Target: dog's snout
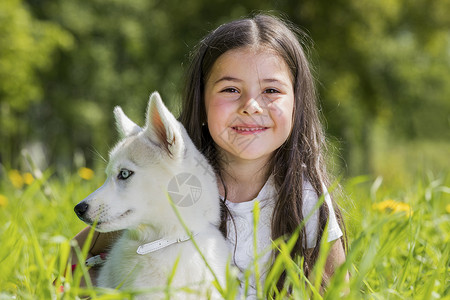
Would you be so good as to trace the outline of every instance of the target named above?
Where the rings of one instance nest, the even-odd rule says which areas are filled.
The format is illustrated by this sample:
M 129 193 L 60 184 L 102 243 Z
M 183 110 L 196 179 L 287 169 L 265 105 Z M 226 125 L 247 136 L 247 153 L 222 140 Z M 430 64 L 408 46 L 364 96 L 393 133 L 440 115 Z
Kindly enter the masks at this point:
M 85 214 L 88 209 L 89 205 L 85 202 L 81 202 L 75 206 L 74 209 L 75 212 L 80 219 L 84 214 Z

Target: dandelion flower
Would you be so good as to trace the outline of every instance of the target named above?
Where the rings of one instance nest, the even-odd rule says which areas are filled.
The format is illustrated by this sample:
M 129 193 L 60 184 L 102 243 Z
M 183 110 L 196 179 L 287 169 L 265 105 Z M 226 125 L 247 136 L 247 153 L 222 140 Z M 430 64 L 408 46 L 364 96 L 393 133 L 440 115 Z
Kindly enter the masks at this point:
M 408 217 L 413 214 L 413 212 L 409 204 L 402 202 L 398 202 L 394 200 L 390 199 L 374 204 L 372 206 L 373 209 L 381 212 L 394 213 L 399 213 L 404 212 Z
M 84 167 L 83 167 L 78 170 L 78 174 L 81 178 L 86 180 L 90 180 L 92 179 L 94 175 L 94 171 L 92 169 Z
M 30 185 L 34 182 L 34 178 L 32 174 L 28 172 L 23 174 L 23 179 L 25 184 Z
M 0 207 L 6 207 L 8 204 L 8 198 L 5 196 L 1 194 L 0 195 Z
M 8 176 L 11 182 L 15 188 L 20 189 L 22 188 L 24 184 L 24 180 L 22 176 L 18 170 L 13 170 L 15 169 L 8 171 Z
M 450 215 L 450 204 L 447 204 L 446 207 L 447 214 L 448 212 Z

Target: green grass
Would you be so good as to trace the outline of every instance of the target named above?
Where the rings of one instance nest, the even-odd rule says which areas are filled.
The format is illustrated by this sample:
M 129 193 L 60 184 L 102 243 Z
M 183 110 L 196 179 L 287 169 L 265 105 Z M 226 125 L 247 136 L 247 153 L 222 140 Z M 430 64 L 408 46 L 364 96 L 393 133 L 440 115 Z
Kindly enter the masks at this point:
M 417 176 L 417 180 L 408 186 L 389 186 L 379 178 L 364 176 L 344 180 L 343 184 L 347 198 L 340 200 L 346 220 L 349 237 L 349 249 L 347 262 L 333 277 L 325 294 L 319 295 L 320 279 L 304 277 L 301 268 L 302 261 L 293 262 L 288 255 L 292 241 L 275 244 L 282 251 L 269 278 L 276 278 L 284 265 L 287 269 L 288 280 L 293 286 L 292 298 L 297 299 L 417 299 L 450 299 L 450 240 L 449 174 L 441 175 L 437 179 L 431 175 Z M 96 176 L 91 180 L 83 180 L 77 173 L 59 175 L 47 170 L 42 174 L 38 171 L 33 174 L 34 180 L 26 179 L 27 183 L 20 182 L 24 174 L 2 169 L 0 186 L 0 299 L 73 299 L 89 295 L 93 299 L 115 299 L 132 298 L 136 291 L 122 292 L 92 288 L 78 289 L 80 279 L 86 269 L 80 269 L 73 275 L 63 272 L 67 266 L 71 238 L 85 226 L 73 213 L 73 206 L 103 183 L 103 175 Z M 237 285 L 234 279 L 235 271 L 229 270 L 229 279 L 222 293 L 228 299 L 235 299 Z M 258 292 L 270 290 L 272 281 L 258 287 Z M 350 282 L 343 281 L 345 268 L 351 272 Z M 278 298 L 287 298 L 285 290 L 277 292 Z M 172 289 L 161 287 L 169 296 Z M 64 293 L 60 291 L 59 285 L 64 285 Z M 319 267 L 315 274 L 322 274 Z M 56 279 L 57 285 L 52 284 Z

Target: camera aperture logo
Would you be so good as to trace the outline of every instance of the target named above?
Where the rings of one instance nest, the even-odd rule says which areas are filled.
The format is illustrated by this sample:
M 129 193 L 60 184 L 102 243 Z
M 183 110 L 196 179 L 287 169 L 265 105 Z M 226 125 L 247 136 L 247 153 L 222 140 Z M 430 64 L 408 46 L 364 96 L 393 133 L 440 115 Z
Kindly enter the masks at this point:
M 195 204 L 199 200 L 202 193 L 202 189 L 200 180 L 194 175 L 190 173 L 180 173 L 175 176 L 169 181 L 168 188 L 168 192 L 173 202 L 178 206 L 183 207 L 187 207 Z

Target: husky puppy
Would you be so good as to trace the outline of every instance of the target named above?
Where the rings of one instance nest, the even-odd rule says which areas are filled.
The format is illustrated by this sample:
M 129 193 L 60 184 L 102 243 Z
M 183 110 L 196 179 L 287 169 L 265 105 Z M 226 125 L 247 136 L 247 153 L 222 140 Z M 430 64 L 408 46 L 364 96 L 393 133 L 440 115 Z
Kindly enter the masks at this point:
M 182 299 L 219 298 L 219 293 L 212 283 L 216 278 L 223 287 L 225 279 L 225 272 L 229 253 L 227 243 L 218 228 L 220 220 L 219 193 L 213 170 L 201 153 L 195 147 L 184 128 L 166 108 L 157 92 L 151 95 L 148 105 L 145 128 L 141 128 L 128 118 L 119 106 L 115 108 L 114 113 L 118 129 L 122 139 L 110 153 L 110 159 L 106 169 L 107 179 L 101 187 L 75 206 L 75 212 L 80 219 L 89 225 L 93 225 L 97 220 L 96 231 L 103 232 L 124 230 L 123 234 L 113 246 L 99 272 L 98 286 L 131 290 L 151 289 L 160 291 L 139 295 L 145 299 L 161 298 L 166 295 L 160 289 L 166 287 L 171 275 L 170 288 L 175 291 L 169 296 Z M 208 267 L 194 245 L 194 240 L 210 267 Z M 180 287 L 188 287 L 194 294 L 188 292 Z M 188 230 L 184 228 L 180 220 L 184 223 Z

